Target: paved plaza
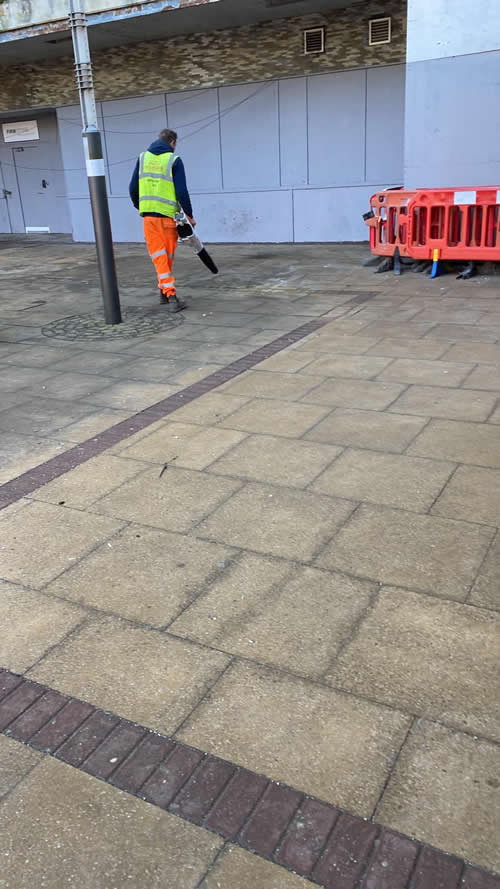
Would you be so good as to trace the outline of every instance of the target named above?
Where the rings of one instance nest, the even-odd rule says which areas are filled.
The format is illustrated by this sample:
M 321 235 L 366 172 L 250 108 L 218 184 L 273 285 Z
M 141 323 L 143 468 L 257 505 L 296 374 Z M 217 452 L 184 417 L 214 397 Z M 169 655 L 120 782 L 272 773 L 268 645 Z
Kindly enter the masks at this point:
M 158 306 L 149 258 L 140 244 L 116 248 L 125 324 L 111 331 L 103 329 L 94 249 L 56 239 L 21 241 L 0 240 L 0 627 L 0 888 L 79 886 L 83 889 L 313 889 L 498 889 L 500 883 L 500 715 L 500 279 L 377 275 L 363 265 L 367 248 L 350 245 L 217 246 L 212 251 L 222 271 L 216 279 L 180 247 L 176 272 L 189 312 L 170 317 Z

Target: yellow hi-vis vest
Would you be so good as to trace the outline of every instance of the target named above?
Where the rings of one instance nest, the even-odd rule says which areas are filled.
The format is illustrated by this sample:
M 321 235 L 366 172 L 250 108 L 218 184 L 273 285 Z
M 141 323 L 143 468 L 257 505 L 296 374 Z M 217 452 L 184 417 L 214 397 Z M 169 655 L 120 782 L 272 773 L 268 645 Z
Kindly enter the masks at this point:
M 159 155 L 147 151 L 142 153 L 139 158 L 139 211 L 141 216 L 148 213 L 156 213 L 173 218 L 180 208 L 176 195 L 172 169 L 177 156 L 170 152 Z

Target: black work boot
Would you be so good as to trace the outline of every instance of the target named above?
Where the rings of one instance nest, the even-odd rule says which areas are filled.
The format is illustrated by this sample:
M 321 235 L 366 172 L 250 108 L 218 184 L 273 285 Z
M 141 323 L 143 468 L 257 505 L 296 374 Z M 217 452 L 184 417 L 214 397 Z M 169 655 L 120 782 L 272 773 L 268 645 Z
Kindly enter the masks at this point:
M 174 296 L 171 301 L 171 312 L 176 313 L 186 309 L 187 305 L 182 299 L 177 296 Z
M 165 294 L 166 293 L 161 292 L 160 297 L 160 305 L 166 305 L 170 303 L 169 297 Z

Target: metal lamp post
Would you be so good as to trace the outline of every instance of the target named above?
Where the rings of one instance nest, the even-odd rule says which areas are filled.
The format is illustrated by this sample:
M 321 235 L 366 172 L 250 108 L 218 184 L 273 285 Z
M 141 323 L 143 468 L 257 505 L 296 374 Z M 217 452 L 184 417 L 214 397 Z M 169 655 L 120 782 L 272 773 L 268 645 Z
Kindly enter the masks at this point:
M 86 18 L 83 6 L 85 0 L 69 0 L 69 23 L 72 35 L 75 63 L 75 71 L 80 101 L 83 126 L 83 141 L 95 235 L 97 255 L 104 309 L 105 320 L 107 324 L 118 324 L 122 321 L 114 255 L 101 137 L 98 127 Z

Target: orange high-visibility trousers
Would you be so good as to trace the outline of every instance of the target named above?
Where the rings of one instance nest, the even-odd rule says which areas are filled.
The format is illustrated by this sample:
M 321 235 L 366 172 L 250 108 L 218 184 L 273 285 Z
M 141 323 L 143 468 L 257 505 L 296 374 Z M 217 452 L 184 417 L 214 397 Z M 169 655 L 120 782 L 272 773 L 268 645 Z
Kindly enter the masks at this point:
M 174 219 L 167 217 L 151 217 L 145 216 L 143 220 L 144 234 L 149 254 L 155 266 L 158 278 L 158 286 L 162 293 L 169 297 L 174 297 L 176 293 L 175 278 L 173 274 L 173 262 L 178 240 L 177 228 Z

